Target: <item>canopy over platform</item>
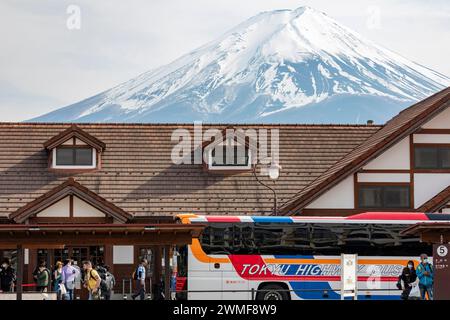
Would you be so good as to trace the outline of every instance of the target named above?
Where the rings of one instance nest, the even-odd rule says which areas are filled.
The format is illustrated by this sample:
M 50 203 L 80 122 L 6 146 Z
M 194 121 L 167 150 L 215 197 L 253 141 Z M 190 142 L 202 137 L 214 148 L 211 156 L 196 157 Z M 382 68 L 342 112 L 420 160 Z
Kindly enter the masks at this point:
M 444 221 L 437 222 L 433 222 L 420 222 L 409 227 L 401 232 L 401 234 L 405 235 L 420 236 L 421 242 L 436 243 L 450 243 L 450 222 L 442 222 Z
M 75 242 L 82 244 L 102 244 L 109 243 L 117 245 L 134 245 L 138 244 L 167 245 L 179 245 L 190 244 L 193 238 L 197 238 L 205 226 L 199 224 L 191 225 L 171 223 L 173 224 L 157 224 L 153 225 L 145 224 L 50 224 L 46 225 L 18 224 L 8 224 L 0 225 L 0 247 L 7 248 L 15 248 L 18 244 L 26 248 L 41 247 L 45 244 L 53 246 L 62 246 Z
M 191 244 L 193 238 L 198 238 L 205 226 L 198 223 L 194 225 L 188 224 L 169 223 L 169 224 L 58 224 L 0 224 L 0 249 L 17 249 L 17 299 L 21 300 L 23 291 L 24 249 L 41 248 L 63 248 L 73 243 L 89 245 L 143 245 L 156 246 L 165 248 L 164 252 L 165 268 L 166 269 L 164 278 L 166 299 L 170 297 L 169 247 L 177 245 L 184 245 Z M 161 265 L 161 259 L 157 262 Z

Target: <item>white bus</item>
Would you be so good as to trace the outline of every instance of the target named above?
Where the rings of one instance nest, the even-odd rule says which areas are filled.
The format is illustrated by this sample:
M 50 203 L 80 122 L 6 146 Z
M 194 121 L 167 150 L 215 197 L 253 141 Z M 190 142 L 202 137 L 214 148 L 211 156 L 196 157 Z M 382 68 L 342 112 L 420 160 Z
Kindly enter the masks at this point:
M 178 217 L 182 223 L 196 223 L 205 224 L 206 228 L 199 239 L 193 239 L 192 244 L 178 249 L 177 297 L 198 300 L 214 299 L 223 300 L 229 299 L 284 300 L 309 299 L 340 299 L 340 283 L 341 253 L 358 254 L 358 299 L 400 299 L 401 292 L 397 287 L 398 278 L 408 261 L 412 260 L 417 265 L 421 253 L 431 254 L 431 245 L 420 242 L 419 238 L 401 235 L 401 231 L 413 224 L 423 221 L 436 220 L 450 220 L 450 215 L 409 212 L 368 212 L 345 217 L 214 216 L 182 215 Z

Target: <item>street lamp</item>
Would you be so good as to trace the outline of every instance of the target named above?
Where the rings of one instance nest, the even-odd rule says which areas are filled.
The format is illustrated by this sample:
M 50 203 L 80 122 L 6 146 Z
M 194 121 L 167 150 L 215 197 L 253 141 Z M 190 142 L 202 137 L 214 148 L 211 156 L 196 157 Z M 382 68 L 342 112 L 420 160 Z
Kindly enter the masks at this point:
M 259 183 L 265 187 L 273 192 L 274 198 L 273 215 L 277 215 L 277 195 L 275 189 L 264 183 L 259 179 L 256 173 L 256 169 L 258 165 L 258 163 L 256 163 L 253 167 L 253 173 L 256 180 Z M 280 174 L 281 166 L 276 163 L 271 163 L 270 167 L 266 168 L 269 178 L 274 181 L 278 179 Z

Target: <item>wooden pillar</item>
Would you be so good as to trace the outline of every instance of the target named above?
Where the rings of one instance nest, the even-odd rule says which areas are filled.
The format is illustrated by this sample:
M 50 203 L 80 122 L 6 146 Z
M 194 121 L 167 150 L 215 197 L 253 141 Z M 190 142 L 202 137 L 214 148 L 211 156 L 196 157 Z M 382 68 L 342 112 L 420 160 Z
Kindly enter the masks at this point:
M 152 284 L 153 282 L 153 286 L 152 290 L 153 294 L 157 294 L 157 293 L 156 289 L 159 288 L 161 281 L 161 273 L 162 265 L 161 260 L 162 262 L 161 246 L 155 246 L 154 249 L 154 264 L 153 279 Z
M 37 249 L 35 248 L 31 248 L 29 249 L 28 250 L 29 254 L 28 265 L 28 282 L 30 282 L 30 283 L 34 280 L 33 275 L 33 273 L 36 268 L 38 263 L 37 258 Z
M 170 268 L 170 246 L 165 246 L 164 249 L 164 258 L 165 264 L 164 262 L 165 267 L 164 274 L 164 284 L 165 292 L 164 292 L 166 301 L 171 299 L 170 292 L 171 275 Z
M 22 286 L 23 282 L 23 278 L 24 272 L 23 273 L 24 265 L 24 250 L 23 246 L 20 244 L 18 245 L 17 246 L 17 271 L 16 294 L 16 300 L 22 300 L 23 287 Z
M 105 265 L 109 266 L 110 270 L 111 273 L 114 274 L 113 255 L 113 245 L 109 244 L 105 244 L 104 247 L 104 261 Z

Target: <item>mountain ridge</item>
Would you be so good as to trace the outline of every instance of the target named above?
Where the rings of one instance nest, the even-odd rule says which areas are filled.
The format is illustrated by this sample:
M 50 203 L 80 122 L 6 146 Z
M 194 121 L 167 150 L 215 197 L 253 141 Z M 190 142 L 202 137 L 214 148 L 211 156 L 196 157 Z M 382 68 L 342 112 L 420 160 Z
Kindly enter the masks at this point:
M 89 98 L 34 119 L 31 121 L 106 122 L 173 122 L 198 120 L 209 122 L 314 122 L 356 122 L 371 119 L 377 122 L 384 122 L 405 107 L 449 85 L 450 81 L 448 77 L 407 59 L 368 40 L 324 14 L 309 7 L 301 7 L 294 10 L 287 9 L 263 12 L 245 21 L 227 32 L 222 36 L 182 56 L 171 63 L 154 69 Z

